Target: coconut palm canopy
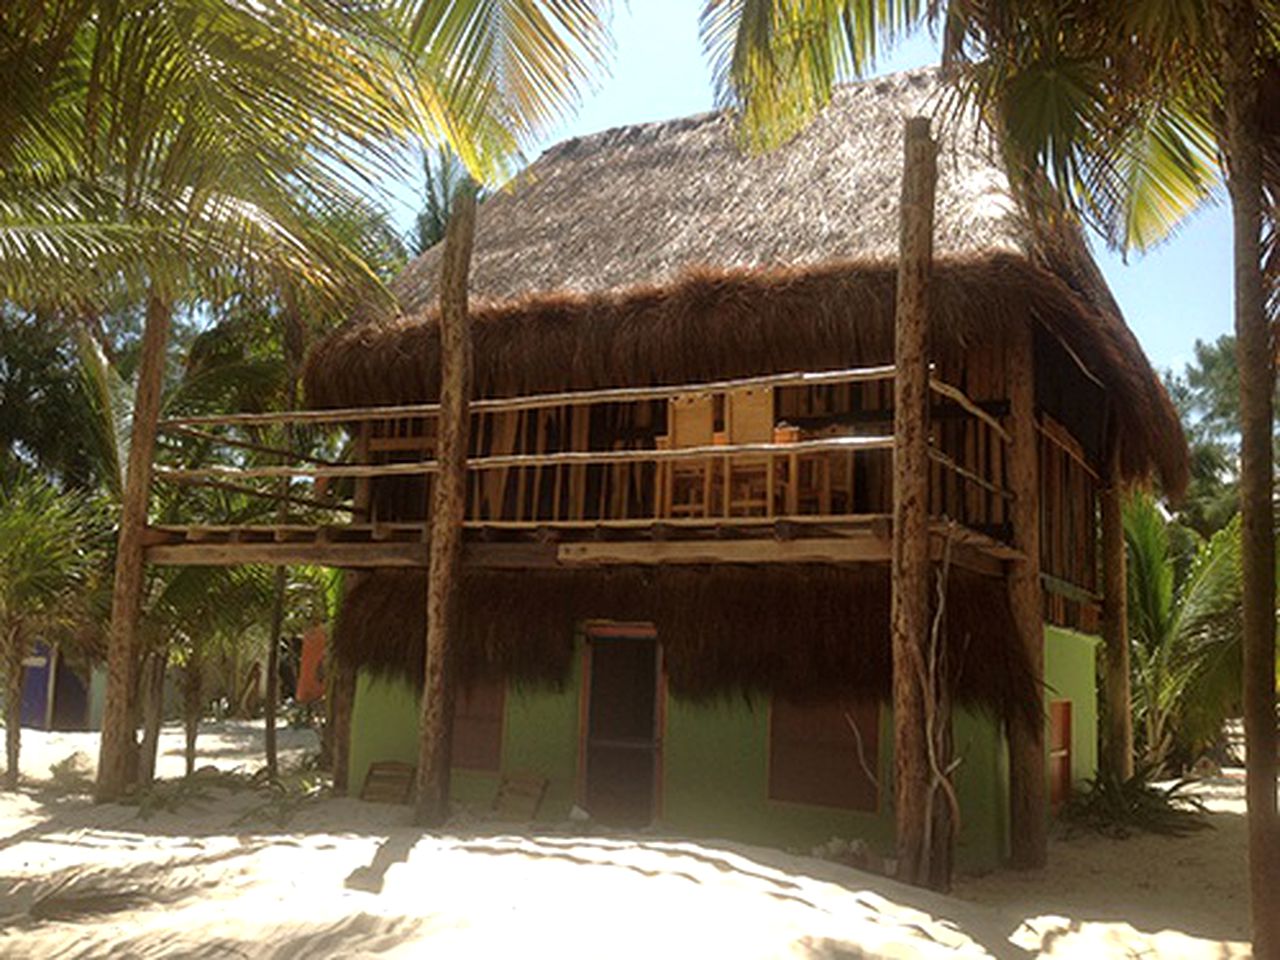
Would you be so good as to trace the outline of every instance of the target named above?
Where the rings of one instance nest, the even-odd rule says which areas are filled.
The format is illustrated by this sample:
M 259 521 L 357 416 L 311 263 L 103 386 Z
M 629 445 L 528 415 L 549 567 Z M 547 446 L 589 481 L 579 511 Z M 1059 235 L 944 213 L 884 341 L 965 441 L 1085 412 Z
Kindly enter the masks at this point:
M 916 71 L 839 88 L 831 105 L 800 136 L 771 154 L 743 153 L 730 114 L 717 113 L 611 130 L 556 145 L 480 209 L 471 279 L 477 395 L 490 396 L 579 388 L 687 382 L 729 376 L 890 362 L 904 118 L 934 112 L 943 92 L 935 71 Z M 932 307 L 935 352 L 1001 336 L 1009 324 L 1035 321 L 1114 396 L 1126 475 L 1136 480 L 1155 474 L 1174 494 L 1186 484 L 1186 449 L 1176 412 L 1122 317 L 1075 226 L 1033 215 L 1016 200 L 990 134 L 973 119 L 951 118 L 941 130 Z M 403 312 L 397 318 L 358 321 L 313 350 L 305 375 L 309 400 L 319 407 L 430 401 L 438 388 L 438 334 L 432 317 L 441 252 L 437 246 L 414 261 L 393 285 Z

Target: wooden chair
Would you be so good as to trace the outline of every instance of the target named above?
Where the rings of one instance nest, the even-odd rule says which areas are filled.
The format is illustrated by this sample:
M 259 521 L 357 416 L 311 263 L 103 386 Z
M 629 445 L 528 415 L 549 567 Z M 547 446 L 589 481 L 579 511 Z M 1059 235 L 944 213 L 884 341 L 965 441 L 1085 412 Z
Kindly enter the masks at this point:
M 771 516 L 774 511 L 775 477 L 773 456 L 767 454 L 746 457 L 726 455 L 724 459 L 724 489 L 723 508 L 724 516 Z M 768 443 L 774 440 L 774 401 L 772 388 L 748 388 L 727 392 L 725 399 L 725 435 L 729 445 Z
M 712 500 L 713 461 L 708 457 L 694 459 L 661 461 L 661 517 L 705 517 L 710 515 Z M 668 401 L 668 433 L 659 448 L 705 447 L 714 443 L 714 422 L 713 399 L 710 393 L 675 397 Z
M 545 796 L 549 783 L 546 777 L 532 773 L 513 772 L 504 774 L 500 781 L 492 810 L 496 818 L 501 820 L 527 822 L 535 819 Z
M 361 800 L 386 803 L 407 804 L 411 798 L 416 772 L 416 766 L 398 761 L 380 761 L 370 764 L 360 795 Z

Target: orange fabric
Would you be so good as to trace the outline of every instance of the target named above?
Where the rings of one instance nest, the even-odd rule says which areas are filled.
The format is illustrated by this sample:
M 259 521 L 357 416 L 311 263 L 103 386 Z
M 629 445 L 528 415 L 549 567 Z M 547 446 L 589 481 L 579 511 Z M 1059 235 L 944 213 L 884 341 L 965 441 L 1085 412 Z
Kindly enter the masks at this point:
M 305 633 L 302 639 L 301 660 L 295 698 L 299 703 L 313 702 L 322 699 L 324 695 L 324 685 L 323 668 L 326 638 L 325 628 L 321 626 L 314 626 Z

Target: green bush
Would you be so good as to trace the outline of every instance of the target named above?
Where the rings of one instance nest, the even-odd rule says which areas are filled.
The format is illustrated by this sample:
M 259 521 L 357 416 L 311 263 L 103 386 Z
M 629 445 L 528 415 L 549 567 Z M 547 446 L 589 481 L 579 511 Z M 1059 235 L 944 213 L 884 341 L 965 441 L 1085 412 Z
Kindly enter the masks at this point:
M 1180 836 L 1210 827 L 1204 805 L 1198 798 L 1185 792 L 1190 782 L 1181 780 L 1167 786 L 1157 786 L 1150 781 L 1151 769 L 1142 769 L 1126 780 L 1104 770 L 1095 778 L 1087 781 L 1087 789 L 1074 792 L 1063 809 L 1062 818 L 1067 823 L 1118 839 L 1125 838 L 1138 831 Z

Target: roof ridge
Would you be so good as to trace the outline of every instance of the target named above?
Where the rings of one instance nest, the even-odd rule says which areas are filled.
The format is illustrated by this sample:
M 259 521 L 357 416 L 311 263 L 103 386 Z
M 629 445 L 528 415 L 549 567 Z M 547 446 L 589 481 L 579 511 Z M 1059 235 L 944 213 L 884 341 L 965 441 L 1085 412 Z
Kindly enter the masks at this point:
M 645 143 L 663 134 L 682 132 L 727 119 L 733 112 L 733 107 L 719 107 L 709 110 L 668 119 L 618 125 L 560 140 L 547 147 L 534 162 L 552 160 L 571 155 L 583 149 L 595 149 L 629 143 Z M 878 94 L 884 94 L 909 84 L 919 86 L 936 80 L 940 69 L 933 65 L 896 71 L 888 74 L 843 81 L 834 86 L 832 99 L 846 91 L 862 89 Z

